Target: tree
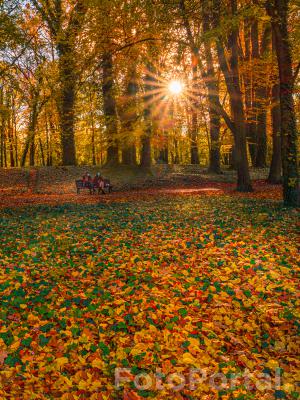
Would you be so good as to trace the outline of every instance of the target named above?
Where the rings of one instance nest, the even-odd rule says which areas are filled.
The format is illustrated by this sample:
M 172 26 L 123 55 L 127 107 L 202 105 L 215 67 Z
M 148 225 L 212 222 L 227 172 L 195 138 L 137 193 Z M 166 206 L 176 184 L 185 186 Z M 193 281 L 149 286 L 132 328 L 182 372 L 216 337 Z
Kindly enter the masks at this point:
M 288 14 L 289 0 L 274 0 L 266 2 L 266 9 L 271 19 L 272 28 L 274 33 L 274 39 L 278 65 L 280 86 L 279 88 L 281 119 L 281 151 L 282 161 L 283 183 L 283 192 L 284 204 L 287 206 L 297 206 L 299 203 L 299 178 L 297 156 L 297 138 L 298 134 L 297 129 L 293 95 L 294 81 L 291 52 L 289 40 L 288 27 Z
M 278 72 L 278 68 L 274 68 L 275 70 L 275 80 L 272 86 L 272 97 L 271 101 L 272 105 L 271 111 L 272 127 L 272 155 L 269 173 L 268 182 L 275 184 L 282 183 L 282 172 L 281 149 L 281 129 L 280 100 L 280 90 Z M 272 37 L 272 53 L 276 58 L 275 49 L 275 38 L 273 32 Z
M 198 64 L 201 75 L 202 78 L 207 90 L 207 95 L 210 123 L 210 158 L 209 170 L 213 172 L 220 173 L 220 150 L 219 141 L 220 119 L 220 114 L 218 111 L 220 107 L 218 84 L 214 69 L 210 38 L 205 38 L 205 36 L 210 29 L 210 19 L 205 9 L 206 5 L 204 3 L 199 11 L 202 18 L 202 23 L 205 44 L 204 46 L 204 50 L 206 65 L 206 70 L 200 56 L 200 51 L 193 34 L 186 6 L 185 0 L 180 0 L 179 6 L 189 44 L 193 55 L 193 62 Z
M 233 126 L 228 126 L 232 131 L 234 137 L 235 147 L 235 160 L 238 177 L 237 188 L 239 191 L 246 192 L 253 190 L 250 179 L 247 151 L 246 130 L 245 118 L 240 80 L 239 61 L 238 30 L 238 26 L 235 20 L 237 17 L 237 0 L 230 0 L 230 15 L 233 22 L 229 32 L 226 46 L 230 51 L 227 59 L 224 42 L 224 36 L 220 33 L 221 23 L 221 16 L 222 6 L 220 0 L 215 0 L 213 12 L 214 18 L 214 27 L 217 33 L 216 44 L 219 63 L 221 69 L 223 73 L 230 100 L 230 106 L 233 119 Z
M 77 0 L 71 9 L 65 0 L 54 0 L 50 1 L 38 0 L 31 0 L 34 6 L 44 20 L 48 27 L 56 47 L 58 58 L 59 75 L 60 91 L 58 101 L 58 105 L 60 121 L 62 152 L 62 161 L 63 165 L 76 165 L 76 159 L 74 129 L 74 122 L 75 118 L 74 113 L 76 89 L 76 85 L 78 77 L 77 73 L 75 49 L 76 49 L 76 41 L 83 25 L 85 15 L 87 10 L 86 1 L 82 0 Z
M 117 138 L 118 127 L 117 124 L 117 117 L 116 102 L 114 92 L 113 60 L 111 51 L 107 50 L 103 55 L 102 60 L 102 83 L 103 105 L 103 109 L 105 118 L 106 132 L 108 144 L 107 145 L 107 164 L 118 164 L 119 160 Z
M 120 109 L 120 116 L 123 135 L 122 163 L 126 165 L 135 166 L 137 163 L 137 159 L 135 137 L 135 125 L 138 119 L 137 110 L 137 95 L 138 91 L 137 76 L 137 68 L 135 63 L 132 63 L 129 67 L 126 85 L 125 95 L 122 101 Z
M 153 127 L 152 112 L 152 104 L 154 96 L 152 91 L 155 91 L 155 77 L 154 79 L 155 72 L 154 68 L 151 62 L 147 62 L 146 67 L 146 72 L 144 78 L 144 114 L 143 112 L 144 119 L 145 129 L 141 139 L 141 168 L 147 172 L 150 168 L 152 163 L 151 150 L 151 139 Z

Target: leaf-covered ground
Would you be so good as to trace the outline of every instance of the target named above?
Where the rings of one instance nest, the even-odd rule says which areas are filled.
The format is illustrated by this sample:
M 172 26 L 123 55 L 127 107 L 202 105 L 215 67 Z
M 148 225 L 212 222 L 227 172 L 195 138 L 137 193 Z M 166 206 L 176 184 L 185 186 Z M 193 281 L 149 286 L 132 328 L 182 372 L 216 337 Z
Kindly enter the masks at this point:
M 271 201 L 222 196 L 201 196 L 192 194 L 186 197 L 153 197 L 101 204 L 42 206 L 2 211 L 0 215 L 0 259 L 1 320 L 0 337 L 0 399 L 135 399 L 144 398 L 167 399 L 298 399 L 299 361 L 297 353 L 299 349 L 299 301 L 297 289 L 297 256 L 296 214 Z M 116 367 L 126 368 L 123 378 L 132 382 L 141 371 L 148 374 L 145 379 L 139 379 L 141 391 L 134 382 L 123 383 L 117 391 L 115 384 Z M 204 371 L 207 378 L 192 387 L 189 380 L 193 369 Z M 143 390 L 149 376 L 153 386 Z M 186 380 L 184 385 L 179 386 L 182 377 Z

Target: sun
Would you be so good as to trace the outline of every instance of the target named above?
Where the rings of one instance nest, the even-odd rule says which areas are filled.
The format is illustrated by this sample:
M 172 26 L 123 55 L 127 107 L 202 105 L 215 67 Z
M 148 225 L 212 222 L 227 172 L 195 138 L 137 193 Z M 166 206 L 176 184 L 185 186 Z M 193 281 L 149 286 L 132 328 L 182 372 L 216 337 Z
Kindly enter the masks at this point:
M 173 81 L 169 82 L 168 89 L 171 94 L 175 95 L 179 95 L 183 90 L 183 83 L 177 80 L 171 80 Z

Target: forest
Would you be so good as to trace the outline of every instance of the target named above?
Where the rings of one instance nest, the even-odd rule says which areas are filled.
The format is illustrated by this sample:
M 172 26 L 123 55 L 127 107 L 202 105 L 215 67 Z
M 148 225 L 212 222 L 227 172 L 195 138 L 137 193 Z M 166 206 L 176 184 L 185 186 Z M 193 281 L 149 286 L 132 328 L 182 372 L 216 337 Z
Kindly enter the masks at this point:
M 237 191 L 252 191 L 249 168 L 269 168 L 266 178 L 270 183 L 283 183 L 284 203 L 294 205 L 298 202 L 297 127 L 300 111 L 299 88 L 299 25 L 299 4 L 297 0 L 250 1 L 224 0 L 30 0 L 1 0 L 0 13 L 1 27 L 0 54 L 0 167 L 52 166 L 59 165 L 124 165 L 137 166 L 146 172 L 154 164 L 202 164 L 215 173 L 222 173 L 223 168 L 234 168 L 237 172 Z
M 300 0 L 0 0 L 0 400 L 299 400 L 299 342 L 300 326 L 299 265 L 299 167 L 298 162 L 300 111 Z

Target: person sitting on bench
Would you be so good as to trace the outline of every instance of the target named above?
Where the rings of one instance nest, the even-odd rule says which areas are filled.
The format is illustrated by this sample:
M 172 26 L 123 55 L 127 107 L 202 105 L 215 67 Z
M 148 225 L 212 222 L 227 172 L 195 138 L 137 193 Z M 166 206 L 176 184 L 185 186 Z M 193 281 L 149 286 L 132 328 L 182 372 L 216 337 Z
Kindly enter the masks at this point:
M 98 191 L 99 193 L 101 189 L 102 194 L 105 194 L 104 188 L 105 184 L 104 180 L 99 172 L 98 172 L 95 177 L 94 176 L 93 183 L 94 189 L 98 189 Z
M 92 178 L 90 174 L 86 172 L 83 176 L 82 178 L 83 186 L 89 188 L 91 188 L 92 184 Z

